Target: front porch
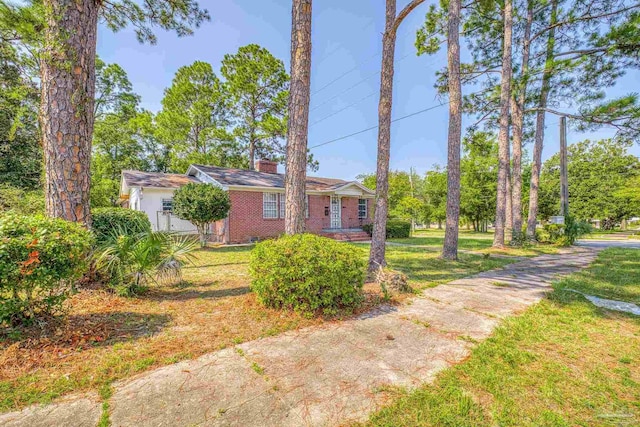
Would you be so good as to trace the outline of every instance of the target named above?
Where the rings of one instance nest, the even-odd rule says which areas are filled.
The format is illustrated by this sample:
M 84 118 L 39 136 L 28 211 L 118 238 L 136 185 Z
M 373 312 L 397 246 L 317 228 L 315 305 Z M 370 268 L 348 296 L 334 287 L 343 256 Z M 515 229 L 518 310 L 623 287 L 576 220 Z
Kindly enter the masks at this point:
M 371 236 L 361 228 L 349 228 L 345 229 L 341 228 L 328 228 L 322 230 L 319 234 L 324 237 L 332 238 L 332 239 L 340 241 L 355 242 L 369 241 Z

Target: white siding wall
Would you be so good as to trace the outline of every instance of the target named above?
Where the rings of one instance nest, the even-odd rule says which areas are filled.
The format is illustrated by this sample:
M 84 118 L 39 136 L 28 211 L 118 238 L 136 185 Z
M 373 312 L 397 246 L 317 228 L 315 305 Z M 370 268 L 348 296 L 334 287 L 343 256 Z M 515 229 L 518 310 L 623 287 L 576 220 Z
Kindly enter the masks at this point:
M 132 188 L 130 194 L 130 208 L 145 212 L 149 218 L 153 231 L 162 230 L 166 230 L 167 218 L 163 213 L 162 199 L 173 199 L 174 189 L 166 189 L 144 188 L 141 192 L 139 188 Z M 191 222 L 180 219 L 174 215 L 170 215 L 169 222 L 171 231 L 182 232 L 197 232 L 196 228 Z

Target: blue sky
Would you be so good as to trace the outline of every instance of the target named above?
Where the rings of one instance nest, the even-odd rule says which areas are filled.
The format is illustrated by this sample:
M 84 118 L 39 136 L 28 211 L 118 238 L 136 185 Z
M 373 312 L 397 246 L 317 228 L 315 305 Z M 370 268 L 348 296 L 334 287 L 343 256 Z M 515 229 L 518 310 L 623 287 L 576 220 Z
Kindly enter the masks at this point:
M 384 26 L 384 0 L 315 0 L 313 13 L 312 88 L 309 141 L 311 147 L 376 125 L 381 42 L 381 36 Z M 236 52 L 239 47 L 252 43 L 264 46 L 289 66 L 291 15 L 291 0 L 201 0 L 199 4 L 209 10 L 212 20 L 205 24 L 190 37 L 179 38 L 172 33 L 157 31 L 158 43 L 152 46 L 139 44 L 130 28 L 115 34 L 102 26 L 99 31 L 98 53 L 104 61 L 118 63 L 126 70 L 136 92 L 142 96 L 143 107 L 153 111 L 159 111 L 164 89 L 169 86 L 177 69 L 198 60 L 210 62 L 217 71 L 224 54 Z M 428 5 L 422 4 L 408 17 L 399 28 L 396 57 L 393 117 L 397 118 L 439 104 L 433 85 L 436 71 L 446 64 L 444 51 L 432 56 L 416 56 L 414 47 L 415 31 L 423 21 Z M 447 109 L 445 105 L 392 124 L 391 168 L 407 170 L 412 166 L 421 174 L 437 163 L 446 164 Z M 353 179 L 360 173 L 375 172 L 377 137 L 375 129 L 312 150 L 321 167 L 314 175 Z M 549 116 L 543 157 L 547 158 L 557 151 L 558 141 L 557 117 Z M 570 143 L 589 137 L 594 138 L 611 136 L 613 131 L 603 130 L 588 136 L 570 130 L 568 138 Z M 640 72 L 625 76 L 619 88 L 640 88 Z M 398 0 L 399 11 L 409 0 Z M 613 93 L 622 93 L 623 89 L 615 89 Z M 637 145 L 632 151 L 640 155 Z

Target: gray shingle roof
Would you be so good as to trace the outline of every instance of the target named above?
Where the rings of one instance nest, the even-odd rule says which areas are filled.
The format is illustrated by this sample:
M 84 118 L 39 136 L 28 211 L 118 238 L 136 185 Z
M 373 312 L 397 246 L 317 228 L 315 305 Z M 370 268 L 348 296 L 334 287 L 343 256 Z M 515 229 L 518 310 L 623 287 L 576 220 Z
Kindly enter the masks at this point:
M 284 188 L 284 174 L 276 174 L 240 169 L 227 168 L 202 165 L 191 165 L 196 168 L 224 186 L 252 186 L 276 188 Z M 306 183 L 306 189 L 316 191 L 331 190 L 343 186 L 349 182 L 340 179 L 324 178 L 307 176 Z
M 148 187 L 171 188 L 178 188 L 190 182 L 200 182 L 194 177 L 183 174 L 157 173 L 158 172 L 146 172 L 131 170 L 123 170 L 122 175 L 128 187 Z
M 224 186 L 245 186 L 264 187 L 278 189 L 284 189 L 284 175 L 249 170 L 200 165 L 191 165 Z M 122 174 L 124 181 L 128 187 L 178 188 L 190 182 L 201 182 L 196 177 L 185 174 L 177 174 L 124 170 Z M 331 191 L 346 185 L 349 181 L 338 179 L 307 176 L 306 181 L 306 191 Z

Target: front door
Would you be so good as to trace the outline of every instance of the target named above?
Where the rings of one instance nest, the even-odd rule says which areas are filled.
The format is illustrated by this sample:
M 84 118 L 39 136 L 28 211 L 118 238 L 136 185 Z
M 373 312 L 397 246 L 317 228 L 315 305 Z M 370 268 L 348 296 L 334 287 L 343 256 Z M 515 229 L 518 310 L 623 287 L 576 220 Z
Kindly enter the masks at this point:
M 331 228 L 337 229 L 342 228 L 341 215 L 341 200 L 339 196 L 331 196 Z

